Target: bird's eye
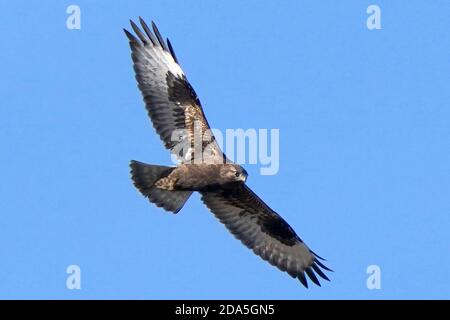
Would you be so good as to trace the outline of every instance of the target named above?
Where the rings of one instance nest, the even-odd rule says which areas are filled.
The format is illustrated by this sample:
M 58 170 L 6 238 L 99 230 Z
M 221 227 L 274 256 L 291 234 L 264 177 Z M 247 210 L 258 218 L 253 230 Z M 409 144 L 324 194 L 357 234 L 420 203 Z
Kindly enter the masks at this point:
M 241 176 L 240 175 L 240 172 L 236 172 L 235 175 L 237 177 Z

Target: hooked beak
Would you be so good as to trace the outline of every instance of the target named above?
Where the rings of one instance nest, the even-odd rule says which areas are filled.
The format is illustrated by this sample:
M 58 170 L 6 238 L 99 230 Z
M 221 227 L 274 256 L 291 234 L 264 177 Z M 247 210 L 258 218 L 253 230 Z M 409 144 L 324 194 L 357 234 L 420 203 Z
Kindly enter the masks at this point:
M 241 181 L 246 182 L 248 175 L 248 173 L 244 170 L 241 175 L 240 178 Z

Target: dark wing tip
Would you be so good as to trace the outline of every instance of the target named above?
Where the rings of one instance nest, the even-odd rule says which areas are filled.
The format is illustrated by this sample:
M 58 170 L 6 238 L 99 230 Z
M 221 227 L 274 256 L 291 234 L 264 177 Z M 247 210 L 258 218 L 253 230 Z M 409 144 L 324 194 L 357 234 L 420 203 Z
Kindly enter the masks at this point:
M 321 285 L 315 274 L 311 268 L 312 267 L 309 267 L 305 269 L 305 271 L 306 273 L 313 283 L 314 283 L 318 286 L 320 287 Z
M 154 30 L 158 30 L 158 29 L 155 22 L 152 20 L 151 23 L 152 28 L 155 33 L 157 32 Z M 159 34 L 159 31 L 158 32 Z
M 152 20 L 152 28 L 157 38 L 159 43 L 164 50 L 168 52 L 169 52 L 169 50 L 160 33 L 155 23 Z
M 127 30 L 128 29 L 123 28 L 123 30 L 125 34 L 131 43 L 132 42 L 137 42 L 137 40 L 134 35 Z
M 146 45 L 148 43 L 148 39 L 147 38 L 142 32 L 136 24 L 131 20 L 130 19 L 130 24 L 132 28 L 136 35 L 137 35 L 144 45 Z
M 178 60 L 176 56 L 170 41 L 167 37 L 166 41 L 167 39 L 167 44 L 170 52 L 174 60 L 177 64 L 179 64 Z
M 311 253 L 317 258 L 323 261 L 327 261 L 327 260 L 320 256 L 316 253 L 314 251 L 310 250 Z
M 316 273 L 323 279 L 329 281 L 330 281 L 330 280 L 324 273 L 317 265 L 316 263 L 313 263 L 311 266 Z
M 308 288 L 308 283 L 305 276 L 303 272 L 302 272 L 300 273 L 299 273 L 297 277 L 302 284 L 305 288 Z
M 309 277 L 312 282 L 321 288 L 321 284 L 316 275 L 317 274 L 318 275 L 323 279 L 327 281 L 331 281 L 330 280 L 320 268 L 320 267 L 328 271 L 332 271 L 332 270 L 323 265 L 318 259 L 314 259 L 314 260 L 311 265 L 302 272 L 298 273 L 297 277 L 303 285 L 307 288 L 308 288 L 307 278 L 306 280 L 305 273 Z
M 313 261 L 322 268 L 328 271 L 333 272 L 334 272 L 334 271 L 323 264 L 320 260 L 316 259 Z
M 136 45 L 145 45 L 143 46 L 151 45 L 160 47 L 171 55 L 175 62 L 179 65 L 179 62 L 172 46 L 168 38 L 164 41 L 155 23 L 152 20 L 153 33 L 141 16 L 138 17 L 142 29 L 132 20 L 130 18 L 129 22 L 135 34 L 130 33 L 127 29 L 123 29 L 126 35 L 131 42 Z
M 155 37 L 142 17 L 139 16 L 139 21 L 141 25 L 148 37 L 152 43 L 153 45 L 157 45 L 158 43 L 157 39 Z

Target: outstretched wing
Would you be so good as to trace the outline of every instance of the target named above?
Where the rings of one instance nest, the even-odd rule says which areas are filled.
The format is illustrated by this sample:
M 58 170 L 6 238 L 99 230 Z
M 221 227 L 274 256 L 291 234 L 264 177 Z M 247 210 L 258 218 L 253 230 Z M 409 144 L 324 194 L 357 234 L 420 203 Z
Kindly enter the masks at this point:
M 210 163 L 223 163 L 225 158 L 214 138 L 204 114 L 199 100 L 196 94 L 179 65 L 175 54 L 169 40 L 164 41 L 155 24 L 152 22 L 153 33 L 143 20 L 139 18 L 143 31 L 132 21 L 129 21 L 137 37 L 124 29 L 125 34 L 129 39 L 137 82 L 144 99 L 145 105 L 154 127 L 161 138 L 166 148 L 176 155 L 181 162 L 190 162 L 194 159 Z
M 317 273 L 323 279 L 329 280 L 321 269 L 332 271 L 321 263 L 321 258 L 308 248 L 284 219 L 271 209 L 248 187 L 243 183 L 239 183 L 230 188 L 214 191 L 202 192 L 202 200 L 212 212 L 226 227 L 229 231 L 245 245 L 266 261 L 284 271 L 294 278 L 298 278 L 304 286 L 308 286 L 305 274 L 316 284 L 321 285 L 315 274 Z

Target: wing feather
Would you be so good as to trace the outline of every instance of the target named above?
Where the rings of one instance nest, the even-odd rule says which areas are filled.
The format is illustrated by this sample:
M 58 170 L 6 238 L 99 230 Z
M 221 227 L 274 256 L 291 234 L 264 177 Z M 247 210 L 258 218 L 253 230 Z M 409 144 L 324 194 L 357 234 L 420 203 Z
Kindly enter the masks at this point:
M 285 220 L 264 203 L 252 190 L 243 183 L 239 183 L 232 187 L 219 190 L 214 190 L 202 192 L 202 200 L 212 212 L 226 227 L 233 235 L 260 257 L 281 270 L 286 272 L 291 276 L 298 279 L 307 288 L 308 284 L 304 273 L 310 278 L 313 283 L 320 286 L 316 273 L 325 280 L 330 280 L 320 268 L 331 271 L 321 263 L 316 256 L 298 236 Z
M 157 40 L 145 22 L 140 16 L 139 19 L 141 25 L 144 30 L 144 31 L 148 37 L 151 41 L 153 45 L 157 45 Z
M 124 29 L 125 33 L 129 40 L 132 53 L 132 58 L 138 86 L 143 96 L 147 111 L 153 125 L 167 149 L 171 150 L 182 162 L 192 161 L 194 157 L 195 137 L 196 124 L 200 124 L 199 129 L 200 137 L 211 130 L 205 116 L 200 102 L 193 88 L 188 81 L 178 62 L 172 46 L 169 41 L 165 42 L 156 25 L 152 22 L 152 32 L 143 19 L 139 18 L 144 33 L 133 21 L 129 21 L 136 36 Z M 203 161 L 211 163 L 222 163 L 227 160 L 211 133 L 210 141 L 201 141 L 199 153 L 204 156 Z

